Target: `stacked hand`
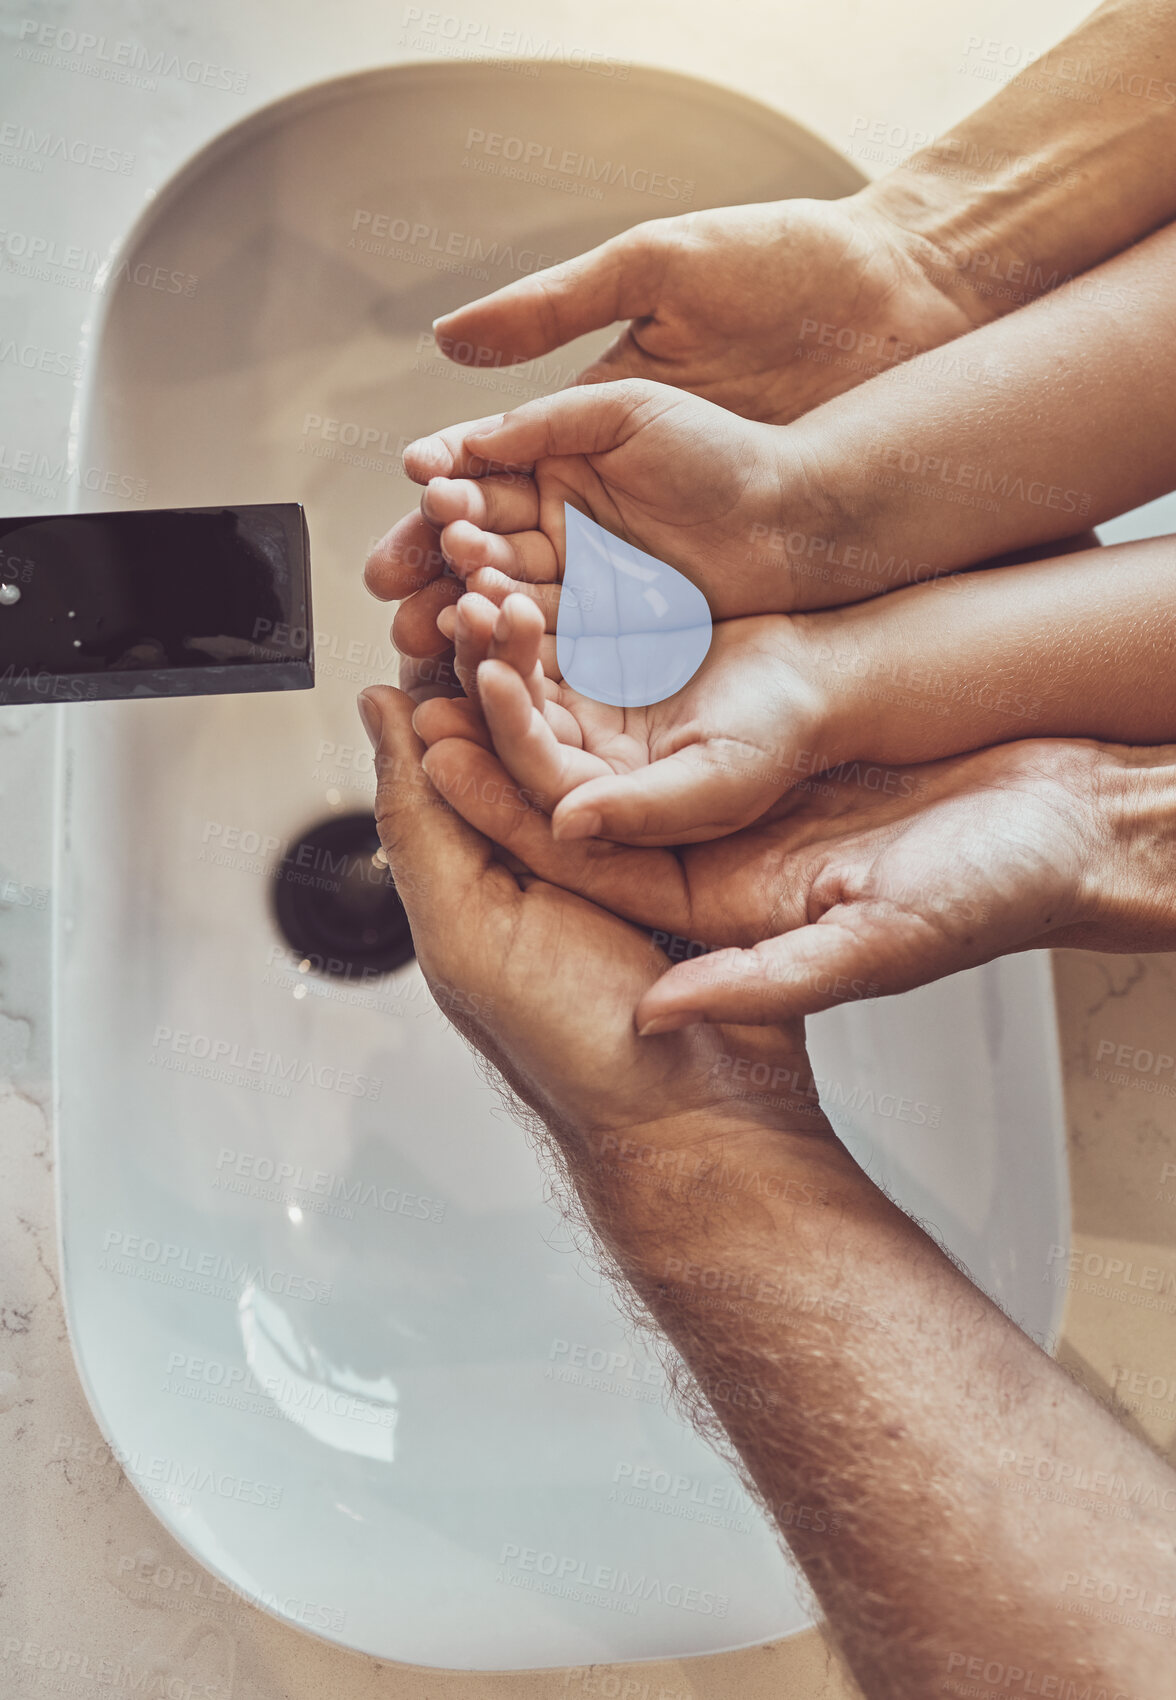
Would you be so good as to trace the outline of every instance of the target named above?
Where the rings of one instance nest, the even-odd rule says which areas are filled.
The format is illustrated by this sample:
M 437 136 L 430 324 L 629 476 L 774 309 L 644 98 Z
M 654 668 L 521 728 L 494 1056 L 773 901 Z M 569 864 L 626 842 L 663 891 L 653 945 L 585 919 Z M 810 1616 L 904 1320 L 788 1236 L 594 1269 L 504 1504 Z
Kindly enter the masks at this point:
M 515 578 L 551 582 L 556 574 L 547 550 L 528 539 L 517 551 L 488 544 L 480 533 L 530 532 L 541 509 L 592 489 L 615 530 L 646 531 L 648 552 L 676 554 L 708 594 L 716 615 L 767 612 L 847 600 L 854 592 L 793 579 L 782 546 L 765 544 L 786 512 L 795 529 L 824 535 L 834 504 L 811 485 L 816 459 L 798 437 L 743 429 L 745 420 L 784 424 L 912 355 L 958 338 L 991 313 L 975 290 L 953 284 L 954 269 L 937 244 L 913 232 L 868 190 L 837 203 L 799 199 L 694 213 L 640 224 L 586 254 L 507 286 L 446 316 L 435 326 L 439 347 L 456 360 L 527 361 L 624 317 L 633 320 L 608 351 L 580 374 L 583 382 L 609 386 L 585 413 L 583 392 L 537 403 L 524 432 L 463 448 L 477 425 L 445 433 L 406 457 L 407 471 L 422 482 L 436 477 L 418 515 L 392 529 L 368 563 L 368 586 L 384 599 L 401 600 L 393 635 L 404 656 L 441 665 L 404 668 L 403 681 L 423 694 L 436 690 L 449 654 L 435 618 L 460 592 L 460 579 L 490 565 Z M 508 475 L 482 479 L 476 491 L 443 482 L 471 468 L 484 472 L 486 456 L 526 462 L 538 455 L 570 457 L 568 466 L 550 468 L 545 487 Z M 723 475 L 724 456 L 706 451 L 731 446 L 735 476 Z M 700 477 L 693 448 L 701 449 L 706 475 Z M 686 391 L 714 405 L 694 407 Z
M 365 693 L 360 706 L 376 751 L 377 819 L 382 841 L 411 916 L 417 958 L 442 1007 L 550 1129 L 579 1143 L 620 1131 L 643 1140 L 688 1142 L 695 1128 L 700 1149 L 721 1134 L 726 1141 L 758 1126 L 756 1112 L 730 1093 L 719 1060 L 735 1043 L 743 1056 L 794 1054 L 803 1068 L 803 1039 L 797 1024 L 732 1034 L 719 1029 L 673 1034 L 651 1043 L 639 1039 L 631 1019 L 634 1006 L 655 985 L 666 961 L 640 929 L 576 892 L 574 879 L 550 880 L 507 868 L 477 821 L 510 837 L 510 789 L 496 787 L 502 771 L 477 745 L 454 740 L 439 747 L 442 766 L 434 770 L 491 780 L 463 821 L 418 779 L 423 748 L 411 725 L 412 703 L 403 693 L 383 686 Z M 817 1130 L 803 1080 L 792 1125 L 808 1140 Z M 777 1106 L 773 1128 L 790 1125 Z
M 828 525 L 832 511 L 802 432 L 776 432 L 661 384 L 631 381 L 549 395 L 498 417 L 461 424 L 410 445 L 404 460 L 409 476 L 427 486 L 418 512 L 394 526 L 366 563 L 366 584 L 382 600 L 403 600 L 392 631 L 396 644 L 409 657 L 432 657 L 448 648 L 436 625 L 438 613 L 466 588 L 526 589 L 548 612 L 554 610 L 561 573 L 565 500 L 658 558 L 672 560 L 700 585 L 716 618 L 784 611 L 805 604 L 805 581 L 789 565 L 780 515 L 801 535 Z
M 720 840 L 678 849 L 642 849 L 606 842 L 560 843 L 543 813 L 521 798 L 484 737 L 444 736 L 424 754 L 424 771 L 456 810 L 535 874 L 663 936 L 707 947 L 708 952 L 677 964 L 643 990 L 635 1015 L 641 1033 L 663 1033 L 698 1021 L 768 1023 L 791 1020 L 855 998 L 900 992 L 1012 951 L 1063 945 L 1111 949 L 1139 948 L 1154 926 L 1147 903 L 1130 897 L 1147 889 L 1144 864 L 1130 877 L 1125 811 L 1108 806 L 1116 787 L 1135 772 L 1123 753 L 1087 743 L 1035 739 L 917 768 L 836 770 L 796 790 L 752 826 Z
M 479 737 L 484 727 L 513 779 L 553 811 L 556 834 L 562 838 L 607 837 L 641 845 L 716 838 L 758 818 L 802 772 L 818 735 L 832 736 L 824 720 L 813 643 L 785 617 L 733 620 L 717 623 L 708 655 L 693 680 L 666 701 L 641 708 L 616 708 L 586 697 L 560 680 L 552 644 L 536 605 L 521 595 L 506 596 L 501 608 L 472 593 L 441 617 L 456 639 L 457 672 L 477 694 L 477 703 L 438 699 L 420 706 L 415 727 L 428 744 L 451 736 Z
M 866 192 L 835 203 L 798 199 L 705 211 L 643 223 L 569 262 L 522 279 L 439 320 L 435 331 L 442 349 L 484 360 L 489 353 L 511 362 L 536 358 L 590 331 L 630 318 L 632 322 L 607 351 L 581 374 L 581 383 L 643 377 L 689 390 L 739 415 L 780 425 L 919 349 L 933 348 L 970 330 L 988 315 L 976 291 L 946 287 L 954 270 L 932 243 L 909 232 Z M 854 356 L 834 362 L 826 355 L 833 331 Z
M 1056 943 L 1122 950 L 1171 948 L 1176 709 L 1170 546 L 1142 544 L 984 573 L 966 571 L 1151 499 L 1171 482 L 1163 331 L 1171 316 L 1172 191 L 1132 98 L 1064 110 L 1033 72 L 940 142 L 845 203 L 781 202 L 654 222 L 449 315 L 435 327 L 442 351 L 520 361 L 623 318 L 631 324 L 572 390 L 413 444 L 405 467 L 425 489 L 420 512 L 392 529 L 367 564 L 369 588 L 400 606 L 393 630 L 416 702 L 384 686 L 360 698 L 377 754 L 377 819 L 425 975 L 456 1022 L 546 1123 L 609 1257 L 672 1343 L 798 1559 L 865 1694 L 931 1696 L 955 1669 L 1049 1667 L 1063 1682 L 1151 1693 L 1167 1668 L 1153 1638 L 1084 1617 L 1067 1589 L 1083 1567 L 1124 1600 L 1172 1594 L 1171 1538 L 1155 1508 L 1174 1492 L 1171 1474 L 1046 1359 L 854 1165 L 819 1113 L 797 1017 L 850 999 L 900 991 L 1007 952 Z M 554 638 L 565 567 L 564 504 L 694 581 L 714 616 L 711 649 L 685 688 L 644 709 L 603 707 L 561 678 Z M 1077 1501 L 1040 1508 L 992 1491 L 995 1455 L 1058 1463 L 1064 1456 L 1144 1485 L 1143 1523 L 1112 1527 Z M 1133 3 L 1098 10 L 1072 40 L 1083 63 L 1130 64 L 1159 84 L 1176 52 L 1166 10 Z M 769 1062 L 775 1105 L 734 1087 L 733 1058 Z M 963 359 L 882 370 L 971 331 Z M 987 272 L 1024 282 L 983 299 Z M 1066 276 L 1052 303 L 1010 311 Z M 845 1511 L 837 1543 L 813 1532 Z M 940 574 L 944 588 L 899 588 Z
M 746 610 L 790 601 L 786 575 L 749 572 L 737 549 L 779 488 L 780 453 L 741 434 L 759 431 L 704 403 L 637 383 L 567 393 L 414 445 L 407 459 L 421 477 L 444 465 L 425 491 L 419 525 L 438 523 L 459 601 L 415 610 L 428 589 L 409 599 L 396 622 L 432 620 L 437 642 L 450 645 L 464 697 L 438 696 L 417 707 L 413 727 L 429 748 L 425 769 L 466 818 L 552 882 L 589 896 L 632 921 L 698 940 L 717 953 L 677 967 L 642 995 L 638 1019 L 649 1032 L 704 1019 L 778 1020 L 879 991 L 895 992 L 1014 949 L 1099 937 L 1079 870 L 1104 853 L 1092 800 L 1103 758 L 1096 747 L 1032 738 L 1021 714 L 952 724 L 924 692 L 910 711 L 893 684 L 894 610 L 919 605 L 938 630 L 948 588 L 919 587 L 870 603 L 806 614 Z M 720 611 L 709 652 L 693 679 L 672 697 L 644 708 L 614 708 L 582 695 L 560 677 L 553 636 L 564 564 L 564 501 L 694 577 Z M 404 586 L 386 549 L 369 564 L 369 580 L 390 596 Z M 535 806 L 486 808 L 487 786 L 463 782 L 470 771 Z M 1019 741 L 960 760 L 902 769 L 1000 737 Z M 882 793 L 863 784 L 861 760 L 891 764 Z M 979 597 L 983 579 L 1008 581 L 1006 571 L 944 582 Z M 1023 569 L 1053 597 L 1050 568 Z
M 1172 691 L 1163 682 L 1166 576 L 1160 561 L 1142 571 L 1107 617 L 1103 572 L 1081 555 L 1060 587 L 1057 565 L 1021 572 L 1018 593 L 1006 604 L 982 582 L 1012 577 L 949 570 L 973 559 L 964 542 L 924 564 L 941 583 L 980 596 L 988 623 L 943 619 L 949 590 L 903 585 L 911 528 L 863 581 L 847 563 L 852 541 L 884 526 L 887 508 L 842 507 L 844 444 L 806 419 L 785 429 L 740 417 L 793 418 L 797 315 L 808 300 L 790 274 L 788 308 L 763 300 L 759 263 L 782 266 L 773 220 L 815 220 L 841 258 L 855 252 L 851 293 L 829 314 L 860 313 L 892 335 L 909 307 L 925 347 L 968 329 L 967 313 L 905 267 L 914 248 L 901 246 L 904 263 L 864 238 L 873 212 L 855 209 L 743 209 L 731 214 L 664 220 L 550 274 L 521 281 L 438 327 L 521 359 L 602 321 L 633 315 L 627 336 L 588 374 L 593 383 L 453 428 L 411 445 L 404 463 L 424 489 L 419 513 L 397 524 L 367 562 L 373 592 L 400 603 L 392 635 L 418 671 L 416 728 L 439 784 L 473 761 L 499 768 L 549 819 L 527 817 L 526 856 L 542 858 L 557 882 L 568 863 L 550 864 L 555 850 L 625 870 L 615 889 L 598 886 L 616 911 L 667 928 L 663 890 L 635 905 L 634 892 L 666 879 L 685 883 L 700 916 L 726 906 L 731 927 L 686 930 L 711 946 L 750 957 L 710 957 L 668 976 L 641 1016 L 677 1022 L 730 1010 L 794 1012 L 883 984 L 890 990 L 1092 923 L 1073 873 L 1086 814 L 1064 804 L 1079 794 L 1089 806 L 1089 763 L 1076 747 L 1041 743 L 1083 734 L 1145 742 L 1162 726 Z M 688 577 L 707 596 L 713 642 L 695 677 L 672 697 L 642 708 L 613 708 L 585 696 L 560 675 L 554 637 L 565 569 L 565 505 Z M 996 751 L 903 777 L 922 800 L 866 794 L 848 764 L 856 757 L 902 769 L 1017 739 L 1020 753 Z M 741 231 L 748 261 L 746 292 L 724 270 L 723 231 Z M 1132 693 L 1116 685 L 1117 643 L 1132 643 L 1132 653 L 1151 653 Z M 1060 664 L 1042 670 L 1041 644 L 1063 606 Z M 688 385 L 714 400 L 649 381 L 651 373 Z M 995 831 L 1001 850 L 994 858 L 977 846 Z M 1150 652 L 1139 652 L 1135 634 L 1150 627 Z M 1017 536 L 1004 520 L 985 536 Z M 808 775 L 833 775 L 790 795 Z

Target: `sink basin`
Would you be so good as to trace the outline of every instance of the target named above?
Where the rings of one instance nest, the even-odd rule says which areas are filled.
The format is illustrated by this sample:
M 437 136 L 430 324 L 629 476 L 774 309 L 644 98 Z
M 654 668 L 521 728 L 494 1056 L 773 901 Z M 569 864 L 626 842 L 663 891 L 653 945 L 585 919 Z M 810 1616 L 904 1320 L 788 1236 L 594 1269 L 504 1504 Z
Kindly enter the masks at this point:
M 455 369 L 432 347 L 430 321 L 461 301 L 653 215 L 790 194 L 837 196 L 860 181 L 843 159 L 776 113 L 708 84 L 647 70 L 613 82 L 568 67 L 394 67 L 313 87 L 246 120 L 197 156 L 157 198 L 112 264 L 126 272 L 92 331 L 82 421 L 85 463 L 117 470 L 146 506 L 301 500 L 312 538 L 318 684 L 308 693 L 86 705 L 63 715 L 56 1033 L 61 1234 L 69 1331 L 88 1399 L 126 1474 L 188 1553 L 243 1595 L 308 1632 L 385 1659 L 484 1670 L 698 1655 L 790 1634 L 811 1621 L 788 1561 L 730 1473 L 666 1406 L 663 1373 L 572 1245 L 527 1142 L 431 1000 L 414 964 L 380 977 L 329 978 L 290 953 L 271 919 L 269 876 L 291 846 L 322 817 L 370 809 L 373 773 L 353 699 L 361 685 L 394 676 L 387 614 L 363 592 L 358 569 L 372 541 L 417 500 L 399 462 L 408 437 L 561 385 L 604 337 L 513 371 Z M 836 1126 L 862 1161 L 943 1238 L 1024 1327 L 1050 1336 L 1059 1294 L 1043 1280 L 1049 1244 L 1068 1243 L 1068 1210 L 1048 965 L 1024 956 L 908 996 L 833 1012 L 813 1024 L 816 1060 Z

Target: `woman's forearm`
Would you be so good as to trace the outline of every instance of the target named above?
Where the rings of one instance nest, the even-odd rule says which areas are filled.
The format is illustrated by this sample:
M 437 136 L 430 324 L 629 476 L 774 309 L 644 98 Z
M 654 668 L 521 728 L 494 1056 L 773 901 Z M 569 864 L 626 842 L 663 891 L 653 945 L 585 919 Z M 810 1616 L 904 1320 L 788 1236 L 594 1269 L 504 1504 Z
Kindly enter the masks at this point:
M 1176 174 L 1161 167 L 1176 152 L 1176 8 L 1153 0 L 1108 0 L 1058 45 L 1034 57 L 1025 42 L 969 37 L 968 70 L 1011 79 L 1001 91 L 958 125 L 869 186 L 860 196 L 941 256 L 931 275 L 976 318 L 997 318 L 1125 248 L 1176 216 Z M 867 146 L 870 132 L 864 120 L 857 133 Z
M 1176 538 L 1165 537 L 997 569 L 959 574 L 847 609 L 807 617 L 820 676 L 829 695 L 829 750 L 839 758 L 899 763 L 927 761 L 1006 741 L 1037 736 L 1079 737 L 1124 744 L 1158 744 L 1176 739 Z
M 849 602 L 1023 547 L 1063 538 L 1165 493 L 1176 481 L 1176 343 L 1169 332 L 1176 315 L 1176 226 L 1171 226 L 1060 291 L 823 405 L 786 430 L 804 454 L 811 497 L 799 508 L 790 483 L 781 488 L 781 520 L 774 535 L 755 544 L 775 552 L 781 571 L 792 575 L 798 607 L 825 607 Z

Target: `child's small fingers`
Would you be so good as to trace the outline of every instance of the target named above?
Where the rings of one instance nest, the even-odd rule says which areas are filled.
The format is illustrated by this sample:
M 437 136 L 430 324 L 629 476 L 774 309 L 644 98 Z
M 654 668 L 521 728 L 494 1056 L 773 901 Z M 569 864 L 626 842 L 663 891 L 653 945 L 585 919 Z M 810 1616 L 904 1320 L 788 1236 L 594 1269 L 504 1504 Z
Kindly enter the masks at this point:
M 549 696 L 563 684 L 563 676 L 558 659 L 557 641 L 555 635 L 546 635 L 540 644 L 540 665 L 545 678 L 548 682 L 548 692 Z
M 431 478 L 421 501 L 421 512 L 438 530 L 458 521 L 465 521 L 490 533 L 509 533 L 534 530 L 539 522 L 539 498 L 534 479 L 521 474 L 514 476 L 488 476 L 482 479 Z
M 510 593 L 497 609 L 489 652 L 490 658 L 503 660 L 514 666 L 524 676 L 538 664 L 540 645 L 546 630 L 543 615 L 534 602 L 520 593 Z
M 577 748 L 583 748 L 583 733 L 577 720 L 567 709 L 547 695 L 545 718 L 553 733 L 559 742 Z
M 499 757 L 516 782 L 542 798 L 548 812 L 570 789 L 606 771 L 604 762 L 582 750 L 559 742 L 542 712 L 536 708 L 517 670 L 498 660 L 486 660 L 478 670 L 479 701 Z
M 511 594 L 498 610 L 487 654 L 489 658 L 501 660 L 514 667 L 527 685 L 533 705 L 542 712 L 545 708 L 547 699 L 543 686 L 543 674 L 539 657 L 540 647 L 544 634 L 543 616 L 535 605 L 523 595 Z
M 469 696 L 476 698 L 477 692 L 476 676 L 478 667 L 488 654 L 498 611 L 488 600 L 478 595 L 462 595 L 454 608 L 453 619 L 456 669 L 463 686 Z
M 546 585 L 517 580 L 492 568 L 483 568 L 466 578 L 466 588 L 501 606 L 507 596 L 514 594 L 524 596 L 533 602 L 543 615 L 545 631 L 555 634 L 562 592 L 558 585 Z

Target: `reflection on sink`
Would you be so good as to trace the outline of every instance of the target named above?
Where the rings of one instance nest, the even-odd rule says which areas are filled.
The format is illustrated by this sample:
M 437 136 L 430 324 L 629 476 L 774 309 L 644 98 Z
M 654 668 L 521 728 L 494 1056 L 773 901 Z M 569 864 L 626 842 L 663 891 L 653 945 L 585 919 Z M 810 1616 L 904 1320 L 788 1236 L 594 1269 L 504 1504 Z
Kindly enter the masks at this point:
M 432 347 L 431 319 L 528 267 L 571 254 L 643 218 L 724 202 L 845 193 L 859 181 L 850 166 L 778 115 L 708 85 L 644 70 L 614 85 L 558 65 L 526 78 L 472 64 L 386 70 L 324 85 L 251 118 L 200 155 L 159 197 L 124 250 L 129 275 L 195 279 L 183 292 L 120 286 L 96 331 L 85 424 L 87 462 L 145 479 L 150 506 L 299 499 L 306 505 L 315 559 L 317 687 L 303 694 L 88 705 L 67 720 L 58 984 L 59 1165 L 66 1295 L 74 1349 L 98 1421 L 161 1519 L 203 1564 L 281 1617 L 373 1655 L 431 1665 L 495 1669 L 690 1655 L 788 1634 L 810 1621 L 787 1560 L 732 1476 L 665 1406 L 662 1368 L 628 1329 L 547 1199 L 535 1157 L 409 965 L 387 976 L 324 980 L 293 957 L 275 930 L 267 898 L 270 873 L 313 821 L 371 806 L 372 764 L 353 704 L 357 688 L 393 674 L 386 613 L 365 595 L 358 569 L 371 543 L 417 499 L 399 466 L 404 439 L 562 384 L 603 337 L 512 372 L 453 368 Z M 814 1024 L 815 1058 L 838 1129 L 1028 1328 L 1050 1332 L 1058 1294 L 1043 1282 L 1045 1248 L 1068 1237 L 1051 1008 L 1043 963 L 1022 957 L 911 996 L 833 1013 Z M 555 171 L 520 173 L 470 147 L 474 134 L 527 138 L 633 168 L 607 188 Z M 670 180 L 692 188 L 675 202 L 647 189 Z
M 300 1331 L 297 1319 L 262 1290 L 247 1285 L 239 1302 L 241 1334 L 246 1364 L 254 1382 L 272 1402 L 276 1413 L 303 1428 L 319 1445 L 392 1464 L 394 1457 L 394 1431 L 398 1414 L 396 1386 L 387 1374 L 369 1379 L 327 1361 L 322 1345 Z

